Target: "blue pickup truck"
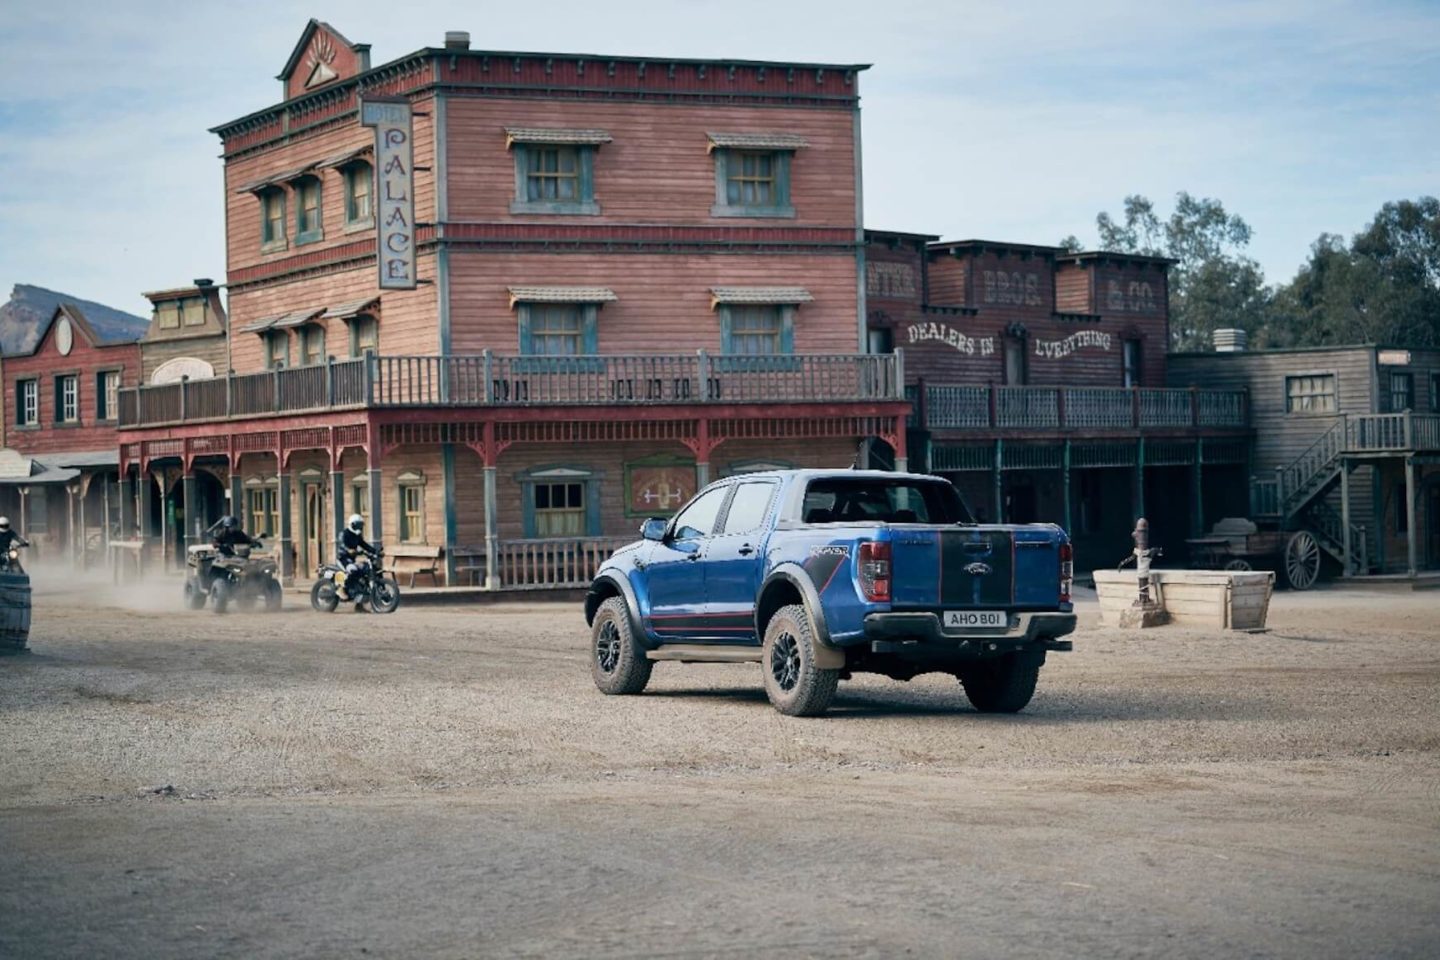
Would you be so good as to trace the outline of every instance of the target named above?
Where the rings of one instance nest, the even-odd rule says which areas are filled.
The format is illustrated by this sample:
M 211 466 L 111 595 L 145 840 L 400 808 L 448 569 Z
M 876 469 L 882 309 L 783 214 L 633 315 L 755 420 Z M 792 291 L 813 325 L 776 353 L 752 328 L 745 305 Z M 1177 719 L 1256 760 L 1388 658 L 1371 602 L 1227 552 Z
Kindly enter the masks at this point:
M 827 710 L 840 680 L 863 671 L 905 680 L 929 671 L 956 675 L 972 705 L 984 712 L 1017 712 L 1029 702 L 1048 650 L 1068 650 L 1075 621 L 1071 603 L 1072 552 L 1066 534 L 1053 524 L 978 525 L 952 485 L 934 476 L 858 470 L 789 470 L 741 475 L 710 484 L 672 518 L 645 520 L 641 540 L 620 549 L 598 569 L 584 608 L 592 631 L 592 672 L 598 688 L 609 695 L 641 693 L 656 661 L 761 663 L 765 691 L 780 713 L 815 716 Z

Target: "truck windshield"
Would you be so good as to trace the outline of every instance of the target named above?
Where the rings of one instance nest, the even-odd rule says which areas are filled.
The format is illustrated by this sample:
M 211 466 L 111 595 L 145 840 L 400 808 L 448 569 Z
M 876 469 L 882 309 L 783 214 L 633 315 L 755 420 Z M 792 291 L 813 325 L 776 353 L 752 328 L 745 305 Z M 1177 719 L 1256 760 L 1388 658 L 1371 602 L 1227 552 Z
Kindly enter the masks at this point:
M 973 519 L 954 487 L 943 481 L 835 477 L 811 481 L 804 496 L 801 517 L 804 523 L 851 522 L 925 523 L 939 524 L 972 523 Z

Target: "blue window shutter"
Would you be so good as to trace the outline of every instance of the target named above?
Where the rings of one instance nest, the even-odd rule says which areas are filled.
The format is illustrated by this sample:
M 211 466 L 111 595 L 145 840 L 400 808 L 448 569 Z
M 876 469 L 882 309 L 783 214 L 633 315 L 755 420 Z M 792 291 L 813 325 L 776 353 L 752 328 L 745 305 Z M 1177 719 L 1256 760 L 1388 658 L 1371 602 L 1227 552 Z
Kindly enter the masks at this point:
M 23 425 L 26 423 L 25 416 L 25 407 L 24 398 L 26 381 L 17 381 L 16 386 L 16 401 L 15 405 L 16 415 L 16 425 Z
M 721 304 L 720 310 L 721 353 L 728 354 L 733 353 L 732 338 L 732 326 L 730 306 Z
M 62 397 L 62 377 L 53 377 L 54 422 L 61 422 L 63 402 Z
M 598 316 L 599 306 L 593 303 L 582 305 L 582 353 L 588 355 L 594 355 L 599 353 L 598 344 Z
M 586 513 L 586 536 L 595 537 L 601 536 L 600 495 L 600 483 L 598 479 L 592 478 L 585 481 Z
M 796 308 L 790 305 L 783 305 L 779 307 L 781 319 L 780 338 L 780 353 L 788 355 L 794 353 L 794 319 Z
M 790 203 L 790 166 L 792 154 L 781 151 L 774 155 L 776 190 L 774 205 L 778 207 L 787 207 Z
M 526 174 L 528 167 L 528 152 L 524 144 L 515 144 L 513 150 L 515 166 L 516 187 L 515 200 L 521 202 L 528 201 L 528 182 Z
M 517 305 L 519 350 L 522 355 L 533 353 L 530 329 L 530 308 L 528 304 L 522 303 Z
M 593 147 L 582 146 L 577 149 L 579 168 L 579 192 L 578 201 L 583 202 L 589 202 L 594 200 L 593 175 L 593 163 L 595 151 Z
M 716 206 L 725 206 L 729 204 L 728 189 L 728 166 L 729 154 L 726 149 L 719 148 L 714 151 L 716 179 Z
M 531 481 L 523 481 L 521 485 L 522 493 L 522 508 L 523 534 L 526 539 L 533 539 L 538 536 L 534 505 L 535 501 L 535 483 Z

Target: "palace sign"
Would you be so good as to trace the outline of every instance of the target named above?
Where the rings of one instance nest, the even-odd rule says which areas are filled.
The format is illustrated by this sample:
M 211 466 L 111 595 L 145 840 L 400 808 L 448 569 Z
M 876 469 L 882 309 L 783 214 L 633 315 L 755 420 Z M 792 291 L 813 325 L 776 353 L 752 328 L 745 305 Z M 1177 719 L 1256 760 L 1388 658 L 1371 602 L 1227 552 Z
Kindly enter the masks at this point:
M 408 100 L 367 100 L 361 102 L 361 124 L 375 128 L 375 159 L 378 286 L 383 289 L 415 289 L 417 285 L 413 189 L 412 111 Z

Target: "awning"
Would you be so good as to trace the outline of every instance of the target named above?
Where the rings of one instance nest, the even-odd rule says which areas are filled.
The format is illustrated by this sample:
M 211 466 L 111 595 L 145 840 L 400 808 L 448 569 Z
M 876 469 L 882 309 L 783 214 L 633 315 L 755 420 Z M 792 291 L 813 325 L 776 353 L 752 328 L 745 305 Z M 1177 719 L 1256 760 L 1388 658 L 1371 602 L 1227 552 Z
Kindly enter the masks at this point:
M 379 298 L 373 296 L 330 306 L 324 312 L 323 319 L 329 319 L 350 320 L 362 313 L 366 313 L 379 304 Z
M 520 302 L 565 303 L 594 303 L 613 302 L 618 300 L 617 295 L 610 288 L 578 286 L 518 286 L 509 288 L 511 307 Z
M 578 145 L 597 145 L 612 142 L 613 138 L 607 131 L 598 129 L 537 128 L 530 127 L 505 127 L 507 148 L 519 143 Z
M 708 143 L 707 152 L 712 152 L 717 148 L 736 148 L 741 149 L 792 151 L 809 146 L 808 141 L 800 135 L 785 133 L 727 133 L 707 132 Z
M 813 302 L 814 298 L 806 289 L 799 287 L 726 287 L 712 287 L 712 307 L 722 304 L 792 304 Z
M 319 161 L 315 166 L 320 169 L 325 169 L 341 167 L 373 152 L 373 145 L 366 145 L 337 153 Z
M 301 326 L 316 320 L 325 312 L 325 308 L 310 308 L 293 312 L 276 320 L 273 325 L 273 329 L 286 329 Z
M 274 316 L 258 320 L 239 328 L 239 332 L 244 333 L 258 333 L 263 332 L 273 327 L 277 321 L 281 319 L 281 316 Z
M 288 182 L 315 168 L 317 164 L 312 161 L 303 165 L 248 182 L 235 190 L 236 194 L 253 193 L 269 187 Z

